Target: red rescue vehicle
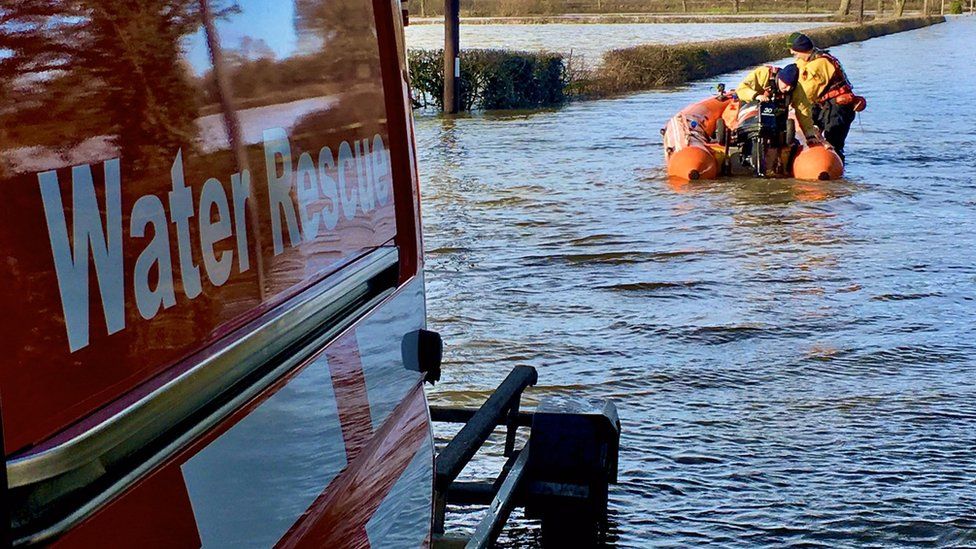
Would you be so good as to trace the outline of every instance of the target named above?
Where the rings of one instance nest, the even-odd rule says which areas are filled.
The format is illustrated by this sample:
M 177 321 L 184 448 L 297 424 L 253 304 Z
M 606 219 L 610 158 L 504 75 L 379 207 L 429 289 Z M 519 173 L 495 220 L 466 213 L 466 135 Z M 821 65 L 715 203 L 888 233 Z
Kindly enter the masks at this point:
M 425 319 L 417 178 L 400 0 L 10 0 L 0 4 L 0 328 L 0 406 L 6 478 L 1 484 L 8 542 L 73 547 L 154 547 L 233 546 L 388 547 L 428 545 L 431 537 L 433 447 L 418 346 Z

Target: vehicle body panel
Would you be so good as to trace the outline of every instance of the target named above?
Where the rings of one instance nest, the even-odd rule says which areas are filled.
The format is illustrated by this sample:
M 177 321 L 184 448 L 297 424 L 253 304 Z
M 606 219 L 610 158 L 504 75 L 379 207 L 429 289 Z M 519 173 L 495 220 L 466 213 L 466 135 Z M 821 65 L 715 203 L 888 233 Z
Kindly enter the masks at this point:
M 420 369 L 410 336 L 425 326 L 418 187 L 399 1 L 357 0 L 108 2 L 39 0 L 0 8 L 0 91 L 0 243 L 3 251 L 0 330 L 5 334 L 0 363 L 3 439 L 15 502 L 15 536 L 67 546 L 118 545 L 319 545 L 341 534 L 344 542 L 361 546 L 414 546 L 429 543 L 433 449 Z M 295 324 L 263 364 L 207 381 L 206 370 L 258 329 L 271 334 L 289 313 L 343 291 L 356 298 L 336 304 L 327 324 Z M 118 428 L 133 410 L 169 391 L 171 398 L 192 377 L 215 397 L 174 417 L 145 415 L 127 430 L 148 433 L 137 448 L 124 448 L 125 434 L 104 443 L 104 432 Z M 59 460 L 96 445 L 86 438 L 103 441 L 102 458 L 57 465 Z M 393 255 L 393 267 L 347 287 L 371 262 Z M 48 484 L 59 494 L 45 501 Z

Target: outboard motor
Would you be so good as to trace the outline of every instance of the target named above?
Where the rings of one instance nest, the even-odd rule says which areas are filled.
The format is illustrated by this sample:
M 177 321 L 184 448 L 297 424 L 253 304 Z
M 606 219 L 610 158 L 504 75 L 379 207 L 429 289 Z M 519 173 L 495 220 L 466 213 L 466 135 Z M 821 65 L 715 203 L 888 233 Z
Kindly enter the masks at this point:
M 795 140 L 795 130 L 794 123 L 788 116 L 789 108 L 784 99 L 777 98 L 766 102 L 752 102 L 745 104 L 739 109 L 734 141 L 738 148 L 738 158 L 734 159 L 731 166 L 732 173 L 746 169 L 758 177 L 764 177 L 782 175 L 786 172 Z M 781 154 L 785 149 L 786 155 Z

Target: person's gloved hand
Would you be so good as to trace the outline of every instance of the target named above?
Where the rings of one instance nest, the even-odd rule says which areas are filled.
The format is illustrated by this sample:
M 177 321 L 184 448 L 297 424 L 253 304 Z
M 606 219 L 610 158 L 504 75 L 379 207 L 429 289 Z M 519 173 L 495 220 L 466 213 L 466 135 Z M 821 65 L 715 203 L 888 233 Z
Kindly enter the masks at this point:
M 770 100 L 770 97 L 764 93 L 756 96 L 755 99 L 760 102 L 766 102 Z

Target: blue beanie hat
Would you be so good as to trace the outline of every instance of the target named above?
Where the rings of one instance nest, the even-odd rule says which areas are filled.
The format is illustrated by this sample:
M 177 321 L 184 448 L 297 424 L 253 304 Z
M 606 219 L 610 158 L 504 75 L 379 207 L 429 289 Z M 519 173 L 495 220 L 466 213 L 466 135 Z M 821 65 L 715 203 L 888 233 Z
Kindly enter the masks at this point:
M 777 79 L 791 87 L 795 87 L 798 81 L 799 75 L 799 71 L 796 64 L 790 64 L 780 68 L 777 74 Z
M 800 33 L 793 33 L 789 38 L 788 44 L 791 50 L 802 53 L 811 52 L 814 48 L 814 43 L 807 35 Z

